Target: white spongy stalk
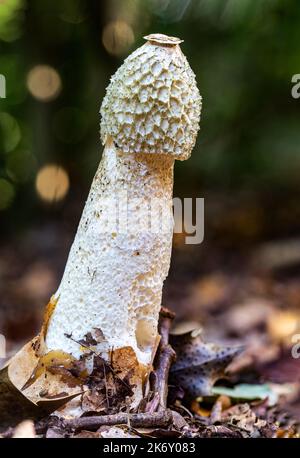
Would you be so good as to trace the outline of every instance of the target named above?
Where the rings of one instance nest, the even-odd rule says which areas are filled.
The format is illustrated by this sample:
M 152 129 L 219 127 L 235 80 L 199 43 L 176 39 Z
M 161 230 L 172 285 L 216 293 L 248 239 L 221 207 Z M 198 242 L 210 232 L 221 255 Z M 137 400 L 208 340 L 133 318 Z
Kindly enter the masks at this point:
M 105 340 L 96 347 L 103 352 L 129 346 L 133 348 L 140 363 L 147 365 L 151 362 L 158 335 L 157 330 L 163 283 L 167 275 L 170 263 L 173 227 L 172 203 L 173 169 L 175 159 L 183 160 L 188 158 L 195 143 L 199 126 L 201 99 L 193 73 L 179 46 L 180 39 L 155 34 L 147 37 L 147 43 L 129 56 L 112 78 L 101 108 L 101 135 L 105 150 L 89 196 L 67 264 L 61 284 L 55 296 L 57 304 L 49 323 L 46 341 L 49 350 L 59 349 L 78 357 L 85 351 L 76 341 L 81 340 L 95 328 L 102 330 Z M 120 203 L 117 228 L 111 227 L 115 210 L 105 204 L 104 199 L 120 201 L 122 192 L 126 194 L 127 204 Z M 153 210 L 152 204 L 156 201 L 155 206 L 162 207 L 162 212 Z M 124 213 L 127 213 L 128 227 L 124 227 Z
M 173 223 L 172 206 L 173 171 L 174 158 L 163 155 L 153 156 L 143 154 L 133 155 L 125 154 L 114 147 L 113 142 L 108 142 L 90 192 L 67 263 L 62 281 L 56 294 L 57 304 L 49 324 L 46 340 L 48 350 L 60 349 L 78 358 L 84 350 L 76 341 L 83 339 L 86 334 L 97 328 L 103 332 L 106 341 L 98 345 L 98 351 L 103 352 L 114 349 L 130 346 L 134 349 L 140 364 L 150 364 L 157 335 L 157 327 L 163 284 L 169 270 L 172 242 Z M 114 200 L 119 200 L 119 212 L 127 212 L 128 227 L 125 227 L 124 215 L 118 214 L 118 228 L 111 226 L 115 218 Z M 161 212 L 149 212 L 149 205 L 155 201 L 164 207 L 163 232 L 161 228 Z M 65 335 L 72 335 L 72 340 Z

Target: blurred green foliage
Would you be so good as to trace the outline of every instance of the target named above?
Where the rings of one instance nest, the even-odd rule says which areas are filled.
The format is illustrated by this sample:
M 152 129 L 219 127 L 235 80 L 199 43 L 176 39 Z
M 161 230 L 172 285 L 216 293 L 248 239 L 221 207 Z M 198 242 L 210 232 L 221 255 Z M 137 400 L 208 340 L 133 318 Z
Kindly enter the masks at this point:
M 176 167 L 177 189 L 186 195 L 209 189 L 227 192 L 248 190 L 258 192 L 298 192 L 300 171 L 300 99 L 293 99 L 291 94 L 293 74 L 300 73 L 300 2 L 296 0 L 100 0 L 0 0 L 0 73 L 5 76 L 7 97 L 0 100 L 0 219 L 7 221 L 18 215 L 20 220 L 36 215 L 39 203 L 34 184 L 39 169 L 47 163 L 61 164 L 69 173 L 73 196 L 81 188 L 86 193 L 100 157 L 101 149 L 99 137 L 99 107 L 111 75 L 130 51 L 143 43 L 142 36 L 156 31 L 185 39 L 182 48 L 196 74 L 203 100 L 202 122 L 198 142 L 191 159 Z M 37 65 L 47 65 L 55 69 L 61 80 L 62 88 L 58 95 L 49 101 L 38 100 L 28 89 L 28 73 Z M 117 29 L 106 29 L 117 21 L 123 25 Z

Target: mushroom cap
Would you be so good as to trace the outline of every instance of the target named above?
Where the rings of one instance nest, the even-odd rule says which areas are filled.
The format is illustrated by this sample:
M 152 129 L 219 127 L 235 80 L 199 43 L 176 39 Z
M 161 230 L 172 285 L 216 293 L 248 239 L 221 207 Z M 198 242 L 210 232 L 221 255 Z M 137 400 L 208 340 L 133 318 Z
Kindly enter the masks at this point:
M 117 147 L 126 153 L 170 154 L 176 159 L 183 160 L 189 157 L 195 144 L 199 126 L 201 107 L 201 97 L 196 84 L 195 76 L 179 46 L 182 40 L 177 38 L 159 34 L 153 34 L 146 37 L 147 43 L 133 52 L 112 77 L 100 110 L 102 118 L 101 123 L 101 137 L 104 145 L 110 136 Z

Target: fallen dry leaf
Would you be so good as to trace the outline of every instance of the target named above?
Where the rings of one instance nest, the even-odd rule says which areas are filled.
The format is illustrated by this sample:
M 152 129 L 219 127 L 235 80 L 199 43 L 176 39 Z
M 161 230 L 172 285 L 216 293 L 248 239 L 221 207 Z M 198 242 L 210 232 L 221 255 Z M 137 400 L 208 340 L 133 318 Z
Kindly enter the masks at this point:
M 100 438 L 102 437 L 100 432 L 97 432 L 87 431 L 84 430 L 79 433 L 73 436 L 73 438 L 86 439 L 95 439 Z
M 39 357 L 36 348 L 40 348 L 39 335 L 22 348 L 6 365 L 0 372 L 0 423 L 2 428 L 10 426 L 15 426 L 23 420 L 28 419 L 40 418 L 54 411 L 82 392 L 81 387 L 71 388 L 65 383 L 62 382 L 60 376 L 55 374 L 47 373 L 47 377 L 41 376 L 35 381 L 24 391 L 23 388 L 34 372 L 39 362 Z
M 102 438 L 121 438 L 119 439 L 128 438 L 135 438 L 135 439 L 140 437 L 139 435 L 134 433 L 134 432 L 129 431 L 128 427 L 116 426 L 112 426 L 114 427 L 103 427 L 99 429 Z
M 226 367 L 232 361 L 234 357 L 241 353 L 242 347 L 235 347 L 223 346 L 211 343 L 205 343 L 202 339 L 201 335 L 198 330 L 180 335 L 170 335 L 170 343 L 176 352 L 177 358 L 170 372 L 170 383 L 176 385 L 180 385 L 184 390 L 187 397 L 192 398 L 196 398 L 200 396 L 207 396 L 211 395 L 211 390 L 216 381 L 220 378 L 224 376 Z
M 285 397 L 287 399 L 293 399 L 297 396 L 299 388 L 297 384 L 269 384 L 262 384 L 258 385 L 242 384 L 236 385 L 232 388 L 225 387 L 219 386 L 213 387 L 213 393 L 227 396 L 234 399 L 245 400 L 263 400 L 268 399 L 268 405 L 272 406 L 276 405 L 281 397 Z
M 259 419 L 248 404 L 239 404 L 228 409 L 222 414 L 222 421 L 233 425 L 237 428 L 240 429 L 244 437 L 259 437 L 260 435 L 260 429 L 266 426 L 267 422 L 264 420 Z

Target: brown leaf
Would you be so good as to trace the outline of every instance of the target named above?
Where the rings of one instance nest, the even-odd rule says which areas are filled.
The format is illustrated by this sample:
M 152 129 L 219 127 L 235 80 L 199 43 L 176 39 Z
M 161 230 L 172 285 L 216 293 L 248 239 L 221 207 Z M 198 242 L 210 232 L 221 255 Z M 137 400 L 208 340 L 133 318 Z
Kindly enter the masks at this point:
M 119 373 L 121 375 L 125 373 L 126 375 L 129 371 L 134 370 L 134 371 L 138 370 L 139 364 L 135 353 L 132 347 L 127 346 L 129 347 L 125 347 L 113 350 L 111 353 L 111 358 L 112 366 L 115 372 Z
M 106 339 L 101 329 L 99 328 L 94 328 L 94 337 L 97 343 L 101 343 L 105 341 L 106 341 Z
M 172 429 L 155 428 L 155 429 L 146 428 L 142 429 L 143 428 L 139 428 L 135 430 L 141 437 L 158 438 L 165 438 L 180 437 L 182 434 L 178 430 Z
M 176 411 L 172 410 L 173 425 L 175 429 L 179 431 L 188 426 L 188 424 L 184 417 Z
M 54 370 L 55 367 L 62 367 L 66 369 L 71 368 L 75 359 L 71 355 L 61 351 L 54 350 L 44 354 L 37 359 L 37 364 L 29 378 L 26 382 L 22 388 L 22 392 L 28 388 L 33 384 L 43 375 L 51 368 L 53 368 L 53 373 L 55 373 Z
M 71 388 L 81 386 L 83 381 L 78 377 L 73 376 L 70 370 L 69 371 L 66 367 L 55 365 L 47 367 L 47 371 L 52 374 L 60 376 L 60 379 L 65 383 Z
M 107 341 L 101 329 L 97 328 L 93 328 L 93 334 L 92 332 L 88 332 L 84 337 L 84 338 L 77 341 L 72 336 L 72 334 L 65 334 L 66 337 L 74 341 L 83 347 L 87 349 L 90 349 L 95 352 L 97 344 Z
M 134 387 L 134 399 L 133 404 L 137 406 L 143 397 L 143 389 L 149 375 L 149 368 L 139 363 L 132 347 L 128 346 L 111 351 L 110 357 L 111 361 L 111 365 L 115 375 L 117 375 L 115 382 L 122 385 L 125 391 Z M 126 395 L 130 396 L 130 392 Z
M 39 361 L 39 351 L 41 347 L 40 337 L 38 336 L 24 346 L 6 365 L 0 372 L 0 423 L 2 428 L 10 426 L 15 426 L 23 420 L 40 418 L 54 411 L 71 399 L 77 396 L 81 393 L 81 387 L 71 388 L 60 380 L 59 376 L 47 373 L 47 377 L 41 376 L 36 380 L 25 390 L 22 389 L 33 373 L 37 366 Z M 48 398 L 44 396 L 47 393 Z
M 180 385 L 184 390 L 187 397 L 192 398 L 196 398 L 200 396 L 207 396 L 211 394 L 211 388 L 218 379 L 224 376 L 226 368 L 233 358 L 243 351 L 241 347 L 235 347 L 223 346 L 212 343 L 205 343 L 202 338 L 199 332 L 196 330 L 185 334 L 170 336 L 170 343 L 176 352 L 177 358 L 170 372 L 170 383 L 176 385 Z
M 45 347 L 45 338 L 47 334 L 49 324 L 52 316 L 56 307 L 58 300 L 53 295 L 46 307 L 46 309 L 44 315 L 42 327 L 38 340 L 41 352 L 37 351 L 40 355 L 43 354 L 43 350 Z
M 105 411 L 107 407 L 107 398 L 105 392 L 100 392 L 99 390 L 93 389 L 89 390 L 83 394 L 82 401 L 82 407 L 83 411 L 88 412 L 98 412 Z
M 260 437 L 260 429 L 266 426 L 267 422 L 258 418 L 249 405 L 250 404 L 239 404 L 226 410 L 222 416 L 222 421 L 233 425 L 248 434 L 252 437 Z
M 87 431 L 84 430 L 79 433 L 73 436 L 72 437 L 76 439 L 78 438 L 81 439 L 90 439 L 101 438 L 101 434 L 102 433 L 98 432 Z
M 97 342 L 95 338 L 93 337 L 91 332 L 90 332 L 85 335 L 84 339 L 79 340 L 78 342 L 80 345 L 88 347 L 95 346 L 97 345 Z
M 134 434 L 136 433 L 129 431 L 128 427 L 122 426 L 114 426 L 110 427 L 101 427 L 98 431 L 101 432 L 101 437 L 104 438 L 118 438 L 122 439 L 129 438 L 139 438 L 138 434 Z

